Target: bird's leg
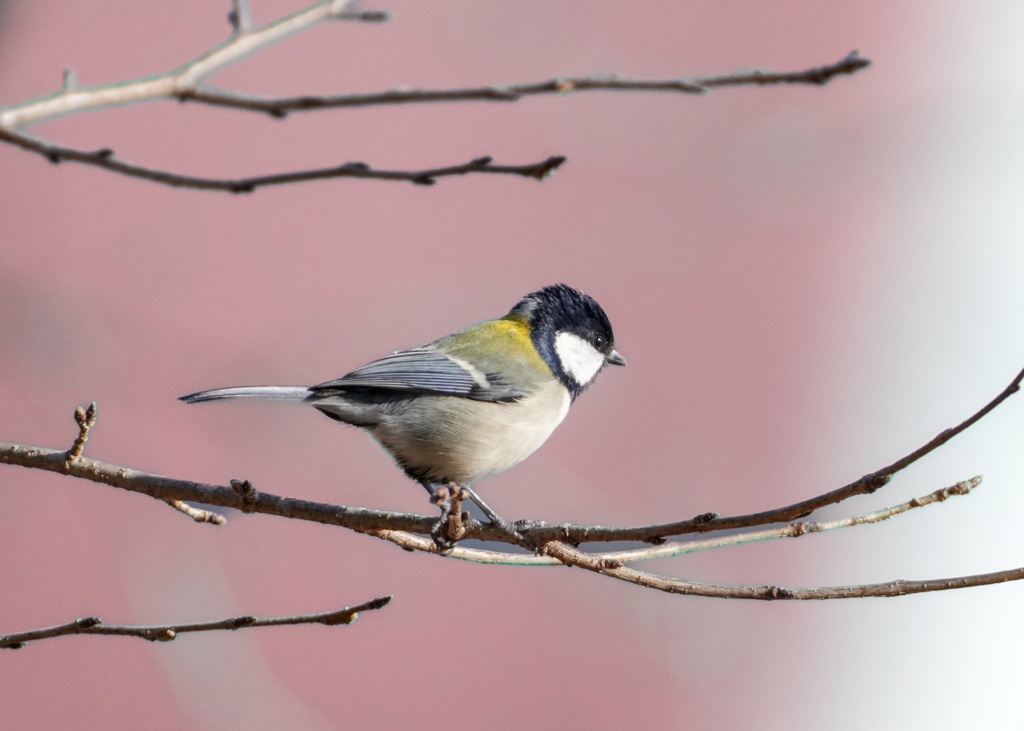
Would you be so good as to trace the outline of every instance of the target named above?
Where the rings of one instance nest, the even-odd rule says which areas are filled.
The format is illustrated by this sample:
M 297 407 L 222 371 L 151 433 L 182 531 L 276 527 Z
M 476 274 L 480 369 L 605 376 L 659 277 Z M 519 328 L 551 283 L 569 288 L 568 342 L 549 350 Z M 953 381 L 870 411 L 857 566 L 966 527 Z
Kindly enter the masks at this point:
M 478 506 L 491 525 L 508 535 L 518 544 L 527 546 L 531 545 L 517 529 L 517 525 L 504 520 L 468 486 L 461 486 L 452 481 L 444 486 L 422 481 L 422 485 L 430 493 L 432 502 L 440 507 L 442 513 L 432 528 L 430 533 L 436 545 L 443 551 L 449 551 L 465 533 L 464 521 L 469 519 L 468 513 L 463 513 L 461 508 L 463 500 L 470 499 Z
M 471 487 L 462 485 L 461 490 L 465 492 L 472 501 L 477 505 L 487 518 L 491 524 L 514 539 L 519 544 L 528 546 L 530 545 L 514 526 L 513 524 L 503 519 L 479 497 Z
M 462 503 L 466 496 L 461 489 L 453 483 L 446 485 L 438 485 L 421 480 L 422 485 L 430 493 L 432 502 L 440 507 L 441 513 L 438 519 L 432 527 L 430 533 L 432 539 L 442 553 L 450 552 L 465 533 L 464 521 L 470 517 L 462 511 Z

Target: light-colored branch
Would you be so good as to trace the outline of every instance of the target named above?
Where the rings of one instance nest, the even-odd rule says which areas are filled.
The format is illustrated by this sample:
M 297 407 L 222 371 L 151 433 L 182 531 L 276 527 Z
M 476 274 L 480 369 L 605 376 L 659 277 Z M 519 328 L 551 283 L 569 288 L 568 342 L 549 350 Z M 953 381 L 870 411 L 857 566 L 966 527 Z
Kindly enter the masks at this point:
M 246 0 L 232 0 L 232 10 L 229 15 L 229 20 L 237 36 L 251 32 L 253 26 L 251 12 L 250 3 Z
M 308 30 L 328 20 L 355 20 L 378 21 L 387 20 L 387 15 L 376 10 L 364 13 L 347 12 L 349 3 L 336 0 L 322 0 L 260 28 L 243 32 L 236 30 L 229 39 L 174 71 L 141 79 L 93 87 L 68 85 L 50 96 L 0 108 L 0 129 L 15 130 L 71 114 L 161 99 L 172 99 L 192 91 L 207 77 L 253 54 L 264 50 L 288 37 Z M 234 12 L 238 13 L 237 3 Z
M 918 498 L 890 507 L 856 516 L 828 521 L 801 521 L 767 529 L 751 530 L 708 538 L 672 542 L 630 550 L 585 553 L 590 559 L 619 565 L 654 559 L 675 557 L 696 552 L 781 538 L 796 538 L 815 533 L 821 533 L 843 528 L 877 523 L 916 509 L 943 502 L 949 498 L 968 494 L 981 483 L 982 478 L 977 476 Z M 503 552 L 459 546 L 443 551 L 431 540 L 407 532 L 392 530 L 371 531 L 374 536 L 393 543 L 405 549 L 440 554 L 457 559 L 477 563 L 528 566 L 551 566 L 564 565 L 559 559 L 541 553 L 535 554 Z
M 177 500 L 166 501 L 171 507 L 193 519 L 195 522 L 210 523 L 217 525 L 222 525 L 226 524 L 226 518 L 215 512 L 203 509 L 197 508 L 183 501 Z
M 241 629 L 245 628 L 303 624 L 348 625 L 356 621 L 360 612 L 376 610 L 385 607 L 393 597 L 388 596 L 375 599 L 359 605 L 326 613 L 262 619 L 252 616 L 245 616 L 210 622 L 153 626 L 107 625 L 98 617 L 79 618 L 67 624 L 36 630 L 0 635 L 0 649 L 20 649 L 29 642 L 49 638 L 73 635 L 114 635 L 138 637 L 152 641 L 171 641 L 182 633 Z

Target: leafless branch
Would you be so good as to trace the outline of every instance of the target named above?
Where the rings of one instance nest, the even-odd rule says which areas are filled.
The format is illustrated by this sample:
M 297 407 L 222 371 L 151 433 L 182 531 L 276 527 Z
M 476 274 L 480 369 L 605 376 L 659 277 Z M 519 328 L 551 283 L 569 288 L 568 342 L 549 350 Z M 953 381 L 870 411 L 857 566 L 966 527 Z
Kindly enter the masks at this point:
M 881 522 L 915 509 L 940 503 L 954 496 L 967 495 L 982 482 L 982 478 L 977 476 L 918 498 L 890 507 L 851 517 L 825 521 L 800 521 L 762 530 L 749 530 L 706 538 L 672 542 L 630 550 L 587 553 L 592 558 L 624 564 L 660 558 L 668 558 L 696 552 L 781 538 L 796 538 L 815 533 L 822 533 L 838 529 Z M 458 546 L 450 550 L 442 550 L 431 540 L 407 532 L 392 530 L 373 531 L 371 535 L 396 544 L 406 550 L 440 554 L 462 560 L 478 563 L 529 566 L 546 566 L 563 565 L 560 561 L 540 553 L 528 554 L 504 552 Z
M 0 441 L 0 463 L 51 471 L 143 494 L 165 502 L 183 501 L 340 526 L 362 533 L 377 534 L 382 531 L 399 531 L 427 536 L 437 521 L 427 516 L 311 502 L 257 491 L 246 481 L 233 481 L 231 486 L 219 486 L 160 476 L 82 456 L 70 462 L 64 451 Z M 1000 394 L 965 421 L 942 432 L 926 444 L 897 461 L 846 486 L 785 507 L 753 514 L 724 518 L 706 514 L 690 520 L 631 528 L 620 528 L 572 524 L 550 525 L 541 523 L 522 526 L 520 533 L 536 547 L 556 540 L 577 545 L 589 542 L 636 541 L 661 544 L 667 536 L 747 528 L 797 520 L 824 506 L 831 505 L 856 495 L 871 493 L 886 485 L 894 474 L 917 461 L 971 426 L 1020 389 L 1024 374 L 1023 369 Z M 509 543 L 515 540 L 503 530 L 471 519 L 464 524 L 464 540 L 479 540 Z
M 840 75 L 853 74 L 870 65 L 870 61 L 860 58 L 856 52 L 852 52 L 838 62 L 811 69 L 788 72 L 761 70 L 742 71 L 730 74 L 677 79 L 641 80 L 625 79 L 612 75 L 558 78 L 545 81 L 497 86 L 445 89 L 396 89 L 374 93 L 276 98 L 268 98 L 207 87 L 199 87 L 182 92 L 176 97 L 183 101 L 195 101 L 210 105 L 265 113 L 280 118 L 292 112 L 326 109 L 426 103 L 476 101 L 512 102 L 531 96 L 555 94 L 560 95 L 588 91 L 641 92 L 671 92 L 700 95 L 716 88 L 749 85 L 809 84 L 821 85 Z
M 594 557 L 562 542 L 552 540 L 542 548 L 545 554 L 556 558 L 563 564 L 583 568 L 613 578 L 664 592 L 717 598 L 774 600 L 778 599 L 807 600 L 901 596 L 909 594 L 974 587 L 1024 579 L 1024 567 L 977 575 L 929 580 L 896 580 L 876 584 L 807 588 L 787 588 L 779 586 L 728 586 L 695 582 L 644 572 L 624 566 L 619 562 Z
M 242 616 L 213 622 L 152 626 L 107 625 L 98 617 L 80 618 L 64 625 L 22 632 L 0 635 L 0 649 L 20 649 L 29 642 L 42 639 L 72 635 L 116 635 L 137 637 L 153 641 L 172 641 L 181 633 L 241 629 L 245 628 L 303 624 L 346 625 L 353 623 L 361 612 L 379 609 L 389 604 L 393 597 L 387 596 L 374 599 L 362 604 L 326 613 L 262 619 L 252 616 Z
M 144 179 L 174 187 L 242 193 L 253 192 L 258 188 L 333 178 L 354 178 L 409 182 L 420 185 L 434 185 L 439 178 L 477 174 L 505 174 L 542 180 L 566 161 L 564 157 L 554 156 L 540 162 L 518 166 L 494 165 L 491 157 L 481 157 L 460 165 L 411 171 L 373 169 L 364 162 L 347 162 L 338 166 L 235 179 L 208 178 L 179 174 L 150 168 L 118 160 L 110 147 L 95 151 L 86 151 L 55 145 L 25 134 L 0 128 L 0 139 L 27 150 L 38 153 L 54 164 L 66 161 L 83 163 L 133 177 Z
M 746 515 L 721 517 L 714 513 L 707 513 L 692 519 L 678 522 L 627 529 L 597 527 L 585 530 L 584 539 L 594 541 L 616 541 L 621 540 L 658 541 L 668 536 L 731 529 L 796 520 L 806 516 L 821 508 L 838 503 L 855 496 L 873 493 L 887 484 L 894 475 L 931 453 L 974 424 L 1020 390 L 1024 375 L 1023 369 L 1002 392 L 971 416 L 956 426 L 943 431 L 921 447 L 887 466 L 866 475 L 842 487 L 784 507 Z M 577 542 L 578 534 L 572 534 L 572 542 Z
M 853 53 L 835 64 L 799 71 L 781 73 L 759 70 L 689 79 L 629 80 L 611 76 L 569 78 L 500 87 L 438 90 L 395 89 L 381 93 L 271 99 L 216 89 L 205 84 L 205 79 L 231 65 L 278 42 L 328 20 L 353 20 L 378 23 L 389 18 L 383 11 L 348 11 L 349 1 L 323 0 L 259 28 L 254 28 L 247 0 L 233 0 L 229 20 L 234 31 L 226 41 L 169 73 L 102 86 L 80 87 L 71 71 L 66 72 L 61 90 L 48 96 L 0 108 L 0 141 L 40 155 L 52 162 L 75 162 L 170 186 L 237 193 L 252 192 L 257 188 L 331 178 L 355 178 L 411 182 L 430 186 L 440 178 L 473 174 L 505 174 L 542 180 L 566 160 L 557 155 L 540 162 L 518 165 L 495 165 L 490 157 L 479 157 L 467 163 L 417 170 L 384 170 L 359 162 L 242 178 L 206 178 L 156 169 L 118 159 L 111 147 L 88 151 L 55 144 L 24 132 L 26 128 L 61 116 L 162 99 L 174 99 L 264 113 L 280 118 L 293 111 L 360 106 L 480 100 L 511 101 L 534 95 L 596 90 L 613 91 L 669 91 L 698 94 L 717 87 L 797 83 L 820 85 L 839 75 L 852 74 L 870 64 Z

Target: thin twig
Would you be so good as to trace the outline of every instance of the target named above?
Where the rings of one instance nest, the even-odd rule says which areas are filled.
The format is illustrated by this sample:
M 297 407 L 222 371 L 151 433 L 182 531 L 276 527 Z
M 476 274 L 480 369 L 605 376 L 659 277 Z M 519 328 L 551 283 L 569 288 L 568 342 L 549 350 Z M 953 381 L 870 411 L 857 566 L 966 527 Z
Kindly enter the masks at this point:
M 76 460 L 82 456 L 89 432 L 95 424 L 97 416 L 97 407 L 94 401 L 86 408 L 76 407 L 74 414 L 75 421 L 80 429 L 71 447 L 65 454 L 65 458 L 68 462 Z
M 966 588 L 1024 579 L 1024 567 L 983 574 L 930 580 L 896 580 L 876 584 L 807 588 L 787 588 L 773 585 L 759 586 L 730 586 L 689 581 L 636 570 L 613 560 L 597 559 L 565 543 L 553 541 L 542 547 L 543 552 L 565 564 L 589 570 L 619 580 L 670 593 L 718 598 L 776 600 L 817 600 L 874 597 L 892 597 L 918 593 Z
M 193 519 L 195 522 L 206 523 L 211 523 L 215 525 L 223 525 L 227 522 L 224 516 L 215 512 L 203 509 L 197 508 L 183 501 L 177 500 L 166 501 L 171 507 Z
M 822 533 L 838 529 L 881 522 L 915 509 L 943 502 L 950 497 L 967 495 L 982 482 L 982 478 L 977 476 L 918 498 L 890 507 L 851 517 L 826 521 L 800 521 L 768 529 L 752 530 L 706 538 L 672 542 L 638 549 L 587 553 L 592 559 L 623 564 L 662 558 L 669 558 L 691 553 L 781 538 L 796 538 L 815 533 Z M 558 559 L 545 555 L 503 552 L 459 546 L 449 550 L 441 550 L 431 540 L 402 531 L 380 530 L 369 534 L 395 544 L 406 550 L 440 554 L 452 558 L 477 563 L 528 566 L 551 566 L 564 565 Z
M 0 649 L 19 649 L 29 642 L 42 639 L 79 634 L 132 636 L 154 641 L 172 641 L 181 633 L 241 629 L 245 628 L 303 624 L 346 625 L 355 622 L 360 612 L 380 609 L 390 603 L 392 596 L 378 598 L 356 606 L 326 613 L 261 619 L 254 616 L 243 616 L 213 622 L 150 626 L 106 625 L 99 617 L 80 618 L 70 623 L 53 627 L 22 632 L 0 635 Z
M 253 26 L 252 22 L 251 9 L 248 0 L 232 0 L 232 10 L 229 14 L 229 21 L 237 35 L 241 35 L 251 32 Z
M 855 496 L 873 493 L 887 484 L 894 475 L 921 459 L 970 427 L 1020 390 L 1024 375 L 1023 369 L 1002 392 L 971 416 L 956 426 L 943 431 L 918 449 L 884 467 L 842 487 L 790 505 L 757 513 L 727 517 L 719 517 L 713 513 L 678 522 L 627 529 L 597 527 L 587 528 L 580 532 L 570 529 L 571 542 L 590 541 L 618 541 L 623 540 L 658 541 L 668 536 L 740 528 L 795 520 L 809 515 L 820 508 L 838 503 Z
M 435 184 L 437 179 L 472 174 L 504 174 L 543 180 L 566 161 L 564 157 L 554 156 L 540 162 L 518 166 L 494 165 L 490 157 L 480 157 L 463 164 L 415 171 L 377 170 L 362 162 L 348 162 L 338 166 L 235 179 L 206 178 L 153 169 L 119 160 L 112 149 L 106 148 L 95 151 L 85 151 L 52 144 L 29 135 L 0 128 L 0 140 L 39 154 L 53 163 L 71 161 L 83 163 L 122 174 L 175 187 L 236 193 L 249 193 L 259 188 L 332 178 L 354 178 L 409 182 L 427 186 Z
M 396 89 L 377 93 L 269 98 L 201 86 L 183 92 L 177 96 L 181 101 L 195 101 L 210 105 L 265 113 L 275 117 L 282 117 L 289 113 L 325 109 L 425 103 L 478 101 L 512 102 L 531 96 L 555 94 L 559 95 L 587 91 L 638 92 L 671 92 L 701 95 L 712 89 L 745 85 L 807 84 L 820 85 L 840 75 L 853 74 L 871 64 L 853 52 L 836 63 L 805 70 L 786 72 L 756 70 L 720 75 L 678 79 L 644 80 L 623 79 L 612 75 L 556 78 L 547 81 L 497 86 L 445 89 Z

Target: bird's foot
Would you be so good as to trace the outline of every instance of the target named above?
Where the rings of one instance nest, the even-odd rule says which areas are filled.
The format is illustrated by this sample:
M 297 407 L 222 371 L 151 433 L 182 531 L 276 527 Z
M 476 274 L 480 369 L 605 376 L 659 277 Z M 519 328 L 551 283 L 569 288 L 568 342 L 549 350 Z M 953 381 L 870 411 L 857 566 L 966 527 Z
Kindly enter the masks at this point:
M 438 487 L 432 495 L 432 501 L 441 508 L 441 514 L 431 529 L 430 534 L 435 544 L 441 553 L 449 554 L 466 532 L 465 522 L 469 520 L 469 514 L 462 510 L 462 503 L 470 496 L 455 484 Z

